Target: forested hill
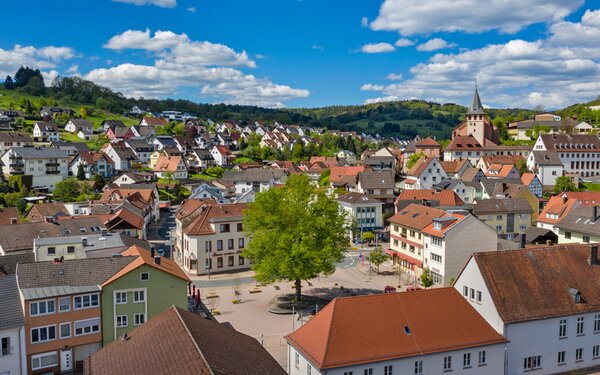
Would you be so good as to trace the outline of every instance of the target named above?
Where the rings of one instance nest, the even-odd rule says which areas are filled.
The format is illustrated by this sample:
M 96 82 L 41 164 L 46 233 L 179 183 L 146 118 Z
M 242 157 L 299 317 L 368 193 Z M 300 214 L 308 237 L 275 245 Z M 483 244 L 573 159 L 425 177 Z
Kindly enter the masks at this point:
M 77 77 L 57 77 L 50 86 L 45 87 L 40 71 L 24 67 L 19 69 L 14 78 L 7 77 L 4 86 L 8 95 L 12 92 L 39 98 L 38 102 L 44 102 L 68 106 L 81 105 L 118 114 L 127 113 L 135 105 L 143 109 L 159 112 L 166 110 L 175 110 L 194 114 L 203 119 L 209 118 L 215 121 L 237 120 L 251 122 L 256 121 L 271 122 L 276 121 L 282 124 L 300 124 L 342 130 L 351 130 L 373 134 L 377 133 L 387 137 L 412 138 L 416 135 L 448 138 L 453 128 L 460 123 L 468 108 L 450 103 L 442 104 L 416 100 L 391 102 L 362 105 L 290 109 L 271 109 L 252 106 L 195 103 L 189 100 L 127 98 L 121 94 Z M 497 125 L 502 125 L 506 122 L 529 117 L 533 112 L 520 109 L 494 109 L 487 111 Z

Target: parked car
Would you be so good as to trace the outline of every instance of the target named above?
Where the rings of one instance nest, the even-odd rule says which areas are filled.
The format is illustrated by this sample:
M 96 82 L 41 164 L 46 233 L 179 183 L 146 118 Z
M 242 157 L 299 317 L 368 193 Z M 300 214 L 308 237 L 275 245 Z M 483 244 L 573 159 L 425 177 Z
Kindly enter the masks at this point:
M 422 288 L 417 286 L 408 286 L 406 290 L 407 291 L 411 291 L 422 290 Z
M 388 285 L 389 286 L 385 286 L 384 291 L 384 293 L 395 293 L 397 291 L 396 287 Z

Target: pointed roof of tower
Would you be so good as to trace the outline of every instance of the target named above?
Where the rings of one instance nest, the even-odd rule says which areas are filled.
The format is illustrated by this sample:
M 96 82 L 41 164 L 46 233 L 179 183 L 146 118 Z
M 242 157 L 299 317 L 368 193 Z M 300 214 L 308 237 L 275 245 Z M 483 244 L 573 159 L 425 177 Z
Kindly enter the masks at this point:
M 474 92 L 471 106 L 469 107 L 468 114 L 485 114 L 481 102 L 477 87 L 477 85 L 475 86 L 475 90 Z

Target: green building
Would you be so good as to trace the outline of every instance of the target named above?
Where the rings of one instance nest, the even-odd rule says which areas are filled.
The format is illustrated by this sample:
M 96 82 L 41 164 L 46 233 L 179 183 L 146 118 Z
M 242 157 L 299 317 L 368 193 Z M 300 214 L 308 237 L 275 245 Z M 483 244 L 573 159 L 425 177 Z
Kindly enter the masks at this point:
M 125 256 L 137 256 L 137 258 L 114 275 L 102 285 L 102 329 L 103 345 L 110 343 L 162 312 L 173 305 L 187 310 L 187 291 L 190 280 L 177 264 L 171 260 L 161 257 L 153 257 L 150 251 L 133 246 L 121 254 Z

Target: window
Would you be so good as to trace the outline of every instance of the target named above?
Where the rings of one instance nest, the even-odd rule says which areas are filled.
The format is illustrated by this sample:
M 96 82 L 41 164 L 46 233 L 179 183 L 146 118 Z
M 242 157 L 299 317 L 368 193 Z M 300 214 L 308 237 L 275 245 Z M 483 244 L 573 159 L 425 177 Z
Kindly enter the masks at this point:
M 1 349 L 0 356 L 7 356 L 11 354 L 10 337 L 4 337 L 0 340 L 1 342 Z
M 502 231 L 502 225 L 497 225 L 496 228 L 497 231 Z
M 472 288 L 470 288 L 470 299 L 473 300 L 475 299 L 475 290 Z
M 444 363 L 443 368 L 446 372 L 447 371 L 452 369 L 452 357 L 450 356 L 445 356 L 444 359 Z
M 541 368 L 541 356 L 539 355 L 537 356 L 533 356 L 524 358 L 524 368 L 523 368 L 525 371 L 537 369 Z
M 432 244 L 436 246 L 441 247 L 442 245 L 442 239 L 437 237 L 432 237 Z
M 245 261 L 244 257 L 240 256 L 239 256 L 238 260 L 238 264 L 240 265 L 244 265 Z
M 600 345 L 594 345 L 592 348 L 592 357 L 595 359 L 599 357 L 600 357 Z
M 61 323 L 59 329 L 60 327 L 60 338 L 66 338 L 71 337 L 71 323 Z
M 32 370 L 37 370 L 46 368 L 51 367 L 58 366 L 58 356 L 56 351 L 54 352 L 50 352 L 31 356 L 31 361 Z
M 55 324 L 50 326 L 31 328 L 31 343 L 37 343 L 49 341 L 56 339 L 56 328 Z
M 384 375 L 393 375 L 393 366 L 391 365 L 386 365 L 388 366 L 384 366 Z
M 237 223 L 237 232 L 243 232 L 243 223 Z
M 583 348 L 577 348 L 575 352 L 575 360 L 578 361 L 582 361 L 583 359 Z
M 238 241 L 238 248 L 243 249 L 245 245 L 245 239 L 243 238 L 239 238 Z
M 299 367 L 299 353 L 297 352 L 295 352 L 295 360 L 294 358 L 295 367 Z
M 217 240 L 217 251 L 222 251 L 223 249 L 223 240 Z
M 471 367 L 471 353 L 464 353 L 463 356 L 463 367 Z
M 137 303 L 144 302 L 145 300 L 145 291 L 143 290 L 133 291 L 134 297 L 134 302 Z
M 134 316 L 134 325 L 137 326 L 142 325 L 145 321 L 145 314 L 143 313 L 136 313 Z
M 88 335 L 86 334 L 96 333 L 100 331 L 100 318 L 93 318 L 95 319 L 90 319 L 78 321 L 74 321 L 74 328 L 75 336 Z
M 367 369 L 364 370 L 364 375 L 373 375 L 373 368 L 369 368 Z
M 116 292 L 115 294 L 115 298 L 116 304 L 126 304 L 127 302 L 127 293 L 125 292 Z
M 479 351 L 478 356 L 478 365 L 481 366 L 485 365 L 487 364 L 486 359 L 486 352 L 484 349 L 483 351 Z
M 463 286 L 463 295 L 464 297 L 468 297 L 469 293 L 469 288 L 467 286 Z
M 96 307 L 99 305 L 99 297 L 97 293 L 93 294 L 75 296 L 74 299 L 74 306 L 75 310 L 79 309 L 83 309 L 87 308 Z
M 56 253 L 55 247 L 48 247 L 47 250 L 47 254 L 50 255 L 55 255 Z
M 53 300 L 43 300 L 45 301 L 31 302 L 30 305 L 30 315 L 33 316 L 41 315 L 50 314 L 55 312 L 55 301 Z
M 559 323 L 559 338 L 565 338 L 567 335 L 567 320 L 565 319 L 561 319 Z
M 477 291 L 476 293 L 477 297 L 476 299 L 478 303 L 481 303 L 482 301 L 482 293 L 481 291 Z
M 228 265 L 229 267 L 233 267 L 234 265 L 234 256 L 228 256 Z
M 75 253 L 75 247 L 73 246 L 67 246 L 67 252 L 68 254 L 72 254 Z
M 145 272 L 141 273 L 140 274 L 140 280 L 143 281 L 148 281 L 149 279 L 149 273 Z
M 423 361 L 419 360 L 420 361 L 415 361 L 415 365 L 414 372 L 415 375 L 419 375 L 423 374 Z
M 205 252 L 211 252 L 212 250 L 212 242 L 210 241 L 206 241 L 205 244 Z
M 496 220 L 502 220 L 503 219 L 503 215 L 496 215 Z
M 70 297 L 63 297 L 59 298 L 59 311 L 62 312 L 70 311 Z
M 220 224 L 220 231 L 221 233 L 225 232 L 229 232 L 230 230 L 230 224 Z
M 596 333 L 600 332 L 600 314 L 598 314 L 594 316 L 594 333 Z
M 116 326 L 119 327 L 127 327 L 128 325 L 127 319 L 127 315 L 120 315 L 116 316 Z
M 223 259 L 222 257 L 218 257 L 217 260 L 217 268 L 222 268 L 223 266 Z
M 435 262 L 440 263 L 442 262 L 442 256 L 441 256 L 437 254 L 431 253 L 431 260 Z
M 590 241 L 590 237 L 587 235 L 583 235 L 582 242 L 587 243 L 591 242 Z
M 565 351 L 561 351 L 559 352 L 558 353 L 557 363 L 558 365 L 562 365 L 566 364 L 565 356 L 566 352 Z
M 230 250 L 234 249 L 234 239 L 228 239 L 228 250 Z
M 565 231 L 565 238 L 567 239 L 571 239 L 571 232 L 569 231 Z
M 342 374 L 346 375 L 353 375 L 353 371 L 347 371 Z
M 579 335 L 583 335 L 584 331 L 584 317 L 578 317 L 577 319 L 576 334 Z
M 311 368 L 310 364 L 307 363 L 307 369 L 306 373 L 307 375 L 311 375 L 312 368 Z

